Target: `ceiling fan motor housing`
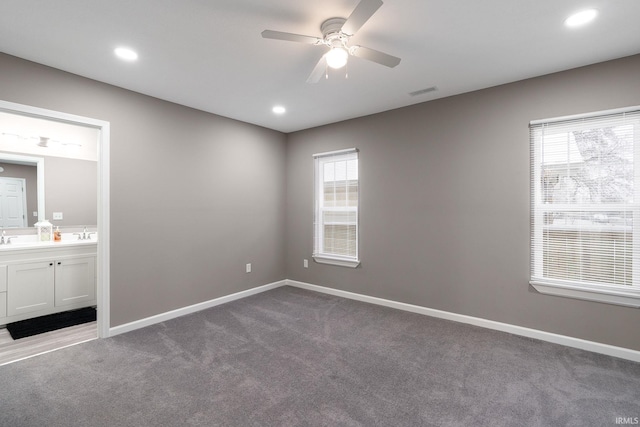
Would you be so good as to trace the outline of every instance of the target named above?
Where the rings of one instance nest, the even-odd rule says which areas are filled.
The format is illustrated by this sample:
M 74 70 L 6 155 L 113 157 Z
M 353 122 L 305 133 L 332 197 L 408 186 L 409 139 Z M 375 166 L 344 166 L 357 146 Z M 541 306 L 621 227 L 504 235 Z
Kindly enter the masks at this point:
M 340 33 L 343 26 L 346 21 L 347 20 L 343 18 L 339 18 L 330 18 L 324 21 L 321 25 L 321 32 L 326 39 L 326 37 L 335 33 Z
M 347 49 L 347 43 L 350 36 L 342 32 L 341 30 L 343 26 L 347 19 L 341 18 L 331 18 L 324 21 L 321 25 L 321 31 L 323 35 L 324 44 L 330 47 L 343 47 Z

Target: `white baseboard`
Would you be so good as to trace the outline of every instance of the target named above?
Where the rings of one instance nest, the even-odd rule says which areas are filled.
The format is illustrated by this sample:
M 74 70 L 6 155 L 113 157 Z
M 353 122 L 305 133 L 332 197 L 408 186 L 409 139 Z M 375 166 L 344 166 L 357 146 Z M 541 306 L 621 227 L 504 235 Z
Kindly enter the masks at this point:
M 207 301 L 167 312 L 114 327 L 109 329 L 109 336 L 114 336 L 206 309 L 283 286 L 290 286 L 364 302 L 429 316 L 472 325 L 567 346 L 636 362 L 640 362 L 640 351 L 610 345 L 557 334 L 476 317 L 470 316 L 394 301 L 306 283 L 293 280 L 283 280 Z
M 325 287 L 286 279 L 286 285 L 360 301 L 393 308 L 429 316 L 482 327 L 549 342 L 637 362 L 640 362 L 640 351 L 610 345 L 547 332 L 465 315 L 458 314 L 384 299 Z
M 232 294 L 207 301 L 160 314 L 110 328 L 109 331 L 109 336 L 113 336 L 128 332 L 162 322 L 193 313 L 219 305 L 280 287 L 286 285 L 286 280 L 279 281 Z

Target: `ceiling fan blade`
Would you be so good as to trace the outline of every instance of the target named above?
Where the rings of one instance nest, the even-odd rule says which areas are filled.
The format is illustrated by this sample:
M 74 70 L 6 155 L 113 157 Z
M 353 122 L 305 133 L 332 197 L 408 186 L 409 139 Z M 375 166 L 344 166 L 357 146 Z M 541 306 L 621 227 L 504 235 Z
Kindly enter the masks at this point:
M 343 25 L 341 31 L 348 35 L 354 35 L 371 17 L 384 3 L 380 0 L 361 0 L 354 10 Z
M 327 65 L 326 61 L 325 54 L 320 59 L 307 79 L 307 83 L 317 83 L 322 77 L 325 74 Z
M 303 43 L 312 44 L 321 44 L 323 39 L 315 37 L 283 32 L 270 30 L 265 30 L 261 33 L 263 38 L 273 39 Z
M 355 46 L 351 51 L 352 55 L 361 58 L 378 63 L 385 66 L 392 68 L 396 66 L 400 63 L 401 59 L 397 57 L 372 49 L 360 46 Z

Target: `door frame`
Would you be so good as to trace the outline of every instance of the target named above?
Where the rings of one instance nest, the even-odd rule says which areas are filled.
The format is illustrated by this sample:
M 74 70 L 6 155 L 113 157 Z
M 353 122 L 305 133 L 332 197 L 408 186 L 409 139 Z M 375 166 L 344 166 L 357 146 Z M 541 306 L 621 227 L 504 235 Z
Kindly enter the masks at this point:
M 81 126 L 94 128 L 98 130 L 98 152 L 97 225 L 99 238 L 97 244 L 97 326 L 99 338 L 107 338 L 110 333 L 110 204 L 110 123 L 106 121 L 10 102 L 0 100 L 0 111 L 15 114 Z

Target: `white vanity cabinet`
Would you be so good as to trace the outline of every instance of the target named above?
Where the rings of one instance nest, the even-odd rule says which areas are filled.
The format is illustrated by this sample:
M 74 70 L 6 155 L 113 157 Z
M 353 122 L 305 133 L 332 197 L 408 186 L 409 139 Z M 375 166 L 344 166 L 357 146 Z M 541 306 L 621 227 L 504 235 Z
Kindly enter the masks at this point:
M 80 257 L 55 261 L 54 300 L 54 305 L 57 307 L 76 306 L 77 304 L 90 305 L 95 305 L 96 299 L 96 274 L 95 270 L 96 260 L 96 256 Z
M 0 266 L 0 319 L 6 317 L 7 303 L 7 274 L 7 270 L 6 266 Z
M 54 261 L 39 261 L 25 263 L 11 264 L 7 265 L 7 316 L 13 316 L 30 313 L 52 310 L 54 305 Z
M 96 305 L 96 243 L 90 244 L 51 246 L 39 248 L 0 250 L 0 325 L 53 313 Z

